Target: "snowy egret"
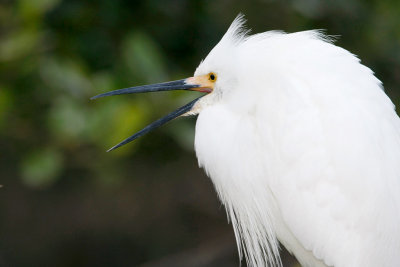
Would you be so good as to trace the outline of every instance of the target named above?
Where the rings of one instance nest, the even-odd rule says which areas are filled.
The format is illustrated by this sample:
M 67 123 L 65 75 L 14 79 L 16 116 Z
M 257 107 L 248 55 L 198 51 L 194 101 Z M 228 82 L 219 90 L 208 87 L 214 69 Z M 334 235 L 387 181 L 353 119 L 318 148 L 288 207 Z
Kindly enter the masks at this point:
M 239 14 L 220 41 L 200 64 L 191 78 L 171 82 L 122 89 L 99 95 L 93 98 L 112 95 L 171 90 L 196 90 L 206 94 L 162 118 L 110 149 L 114 149 L 181 115 L 198 115 L 195 136 L 195 148 L 199 163 L 211 178 L 233 226 L 240 255 L 245 257 L 249 266 L 281 266 L 278 240 L 305 266 L 364 266 L 400 266 L 400 121 L 389 98 L 385 95 L 380 80 L 352 54 L 333 44 L 333 38 L 326 36 L 319 31 L 307 31 L 288 34 L 274 31 L 251 35 L 243 28 L 244 18 Z

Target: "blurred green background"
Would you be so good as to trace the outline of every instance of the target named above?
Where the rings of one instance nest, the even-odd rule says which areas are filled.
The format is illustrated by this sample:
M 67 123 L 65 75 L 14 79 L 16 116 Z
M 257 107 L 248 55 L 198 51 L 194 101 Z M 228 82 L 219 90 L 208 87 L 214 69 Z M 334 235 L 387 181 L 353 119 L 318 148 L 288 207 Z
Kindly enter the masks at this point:
M 110 90 L 143 84 L 184 78 L 192 75 L 198 63 L 219 40 L 237 14 L 243 11 L 253 32 L 279 29 L 290 32 L 311 29 L 327 29 L 327 33 L 341 36 L 337 43 L 359 56 L 366 65 L 372 68 L 383 82 L 389 96 L 398 106 L 400 98 L 400 1 L 396 0 L 331 0 L 200 1 L 170 0 L 131 1 L 125 0 L 21 0 L 17 1 L 3 0 L 0 7 L 0 185 L 0 266 L 239 266 L 233 233 L 210 181 L 197 166 L 193 145 L 195 118 L 179 119 L 138 140 L 111 153 L 104 151 L 157 118 L 194 98 L 195 94 L 174 92 L 114 97 L 90 101 L 91 96 Z M 294 260 L 285 254 L 285 266 L 293 266 Z

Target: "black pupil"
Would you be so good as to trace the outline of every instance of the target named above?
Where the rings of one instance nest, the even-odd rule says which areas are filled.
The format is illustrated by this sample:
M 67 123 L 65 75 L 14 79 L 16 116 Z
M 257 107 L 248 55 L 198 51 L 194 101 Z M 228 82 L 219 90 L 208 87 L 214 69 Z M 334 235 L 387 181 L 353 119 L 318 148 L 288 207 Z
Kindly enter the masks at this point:
M 211 74 L 210 77 L 211 80 L 215 80 L 215 75 L 213 74 Z

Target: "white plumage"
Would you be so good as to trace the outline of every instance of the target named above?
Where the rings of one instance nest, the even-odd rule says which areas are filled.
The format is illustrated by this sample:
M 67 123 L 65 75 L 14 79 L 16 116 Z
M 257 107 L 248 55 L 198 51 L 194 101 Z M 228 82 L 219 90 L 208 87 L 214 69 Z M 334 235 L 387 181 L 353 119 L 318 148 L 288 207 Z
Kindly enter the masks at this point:
M 232 223 L 239 246 L 250 266 L 281 265 L 277 239 L 305 266 L 365 267 L 370 266 L 400 266 L 400 121 L 394 110 L 394 106 L 384 92 L 380 81 L 351 53 L 332 44 L 331 39 L 318 31 L 310 31 L 287 34 L 280 32 L 268 32 L 249 36 L 243 29 L 243 18 L 239 15 L 222 39 L 195 71 L 195 77 L 212 72 L 219 75 L 213 92 L 202 98 L 195 105 L 192 113 L 199 113 L 196 126 L 195 147 L 199 163 L 211 178 Z
M 173 90 L 194 90 L 208 93 L 158 120 L 109 150 L 115 149 L 183 114 L 199 114 L 196 126 L 195 148 L 199 163 L 211 178 L 232 223 L 241 255 L 245 257 L 250 266 L 281 266 L 278 239 L 304 266 L 313 267 L 400 267 L 400 121 L 389 98 L 385 95 L 381 82 L 354 55 L 332 43 L 332 39 L 318 31 L 310 31 L 294 33 L 272 32 L 250 35 L 243 29 L 243 16 L 238 16 L 222 39 L 199 66 L 192 78 L 158 84 L 133 87 L 112 91 L 94 97 L 134 93 Z

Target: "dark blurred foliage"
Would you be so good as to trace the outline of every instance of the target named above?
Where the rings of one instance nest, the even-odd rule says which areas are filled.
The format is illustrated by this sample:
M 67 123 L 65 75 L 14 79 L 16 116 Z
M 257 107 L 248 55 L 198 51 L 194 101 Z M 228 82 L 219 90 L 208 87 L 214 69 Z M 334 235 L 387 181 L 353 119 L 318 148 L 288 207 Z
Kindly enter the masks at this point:
M 216 43 L 239 12 L 244 13 L 253 32 L 278 29 L 290 32 L 317 28 L 326 29 L 328 34 L 341 35 L 338 44 L 358 55 L 366 65 L 374 70 L 394 102 L 399 105 L 400 71 L 400 1 L 391 0 L 326 0 L 202 1 L 166 0 L 135 1 L 121 0 L 32 0 L 4 1 L 0 3 L 0 176 L 0 266 L 186 266 L 239 266 L 233 233 L 209 180 L 198 167 L 193 150 L 194 118 L 180 119 L 130 144 L 110 153 L 104 151 L 153 120 L 195 97 L 193 93 L 162 93 L 109 98 L 90 101 L 91 96 L 110 90 L 136 85 L 190 77 L 199 62 Z M 293 259 L 285 257 L 285 266 L 292 266 Z

